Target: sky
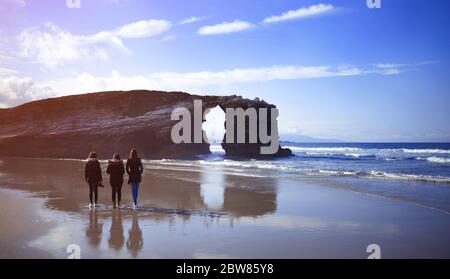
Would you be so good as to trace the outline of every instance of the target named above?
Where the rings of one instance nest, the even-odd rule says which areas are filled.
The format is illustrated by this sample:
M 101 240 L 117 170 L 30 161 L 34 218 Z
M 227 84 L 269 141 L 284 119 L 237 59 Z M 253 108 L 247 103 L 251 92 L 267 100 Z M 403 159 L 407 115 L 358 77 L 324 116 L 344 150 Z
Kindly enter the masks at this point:
M 0 107 L 7 108 L 37 99 L 98 91 L 140 89 L 180 91 L 205 95 L 240 95 L 247 98 L 258 97 L 276 105 L 280 109 L 279 125 L 281 134 L 307 135 L 315 138 L 351 141 L 389 141 L 393 142 L 424 141 L 450 141 L 450 83 L 449 79 L 450 47 L 449 21 L 450 1 L 400 0 L 381 0 L 381 7 L 370 9 L 365 0 L 215 0 L 80 0 L 80 7 L 69 7 L 67 0 L 0 0 Z

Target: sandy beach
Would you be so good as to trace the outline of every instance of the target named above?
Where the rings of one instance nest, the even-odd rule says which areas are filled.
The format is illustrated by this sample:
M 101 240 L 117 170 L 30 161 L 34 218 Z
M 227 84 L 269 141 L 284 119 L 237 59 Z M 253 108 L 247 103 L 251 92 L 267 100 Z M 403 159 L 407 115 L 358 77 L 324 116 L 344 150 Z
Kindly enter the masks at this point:
M 450 258 L 450 215 L 445 212 L 386 197 L 362 194 L 328 185 L 318 179 L 264 178 L 230 174 L 205 167 L 187 171 L 169 167 L 157 167 L 147 164 L 140 192 L 141 207 L 134 212 L 131 208 L 130 185 L 123 185 L 123 209 L 113 209 L 110 203 L 110 190 L 108 178 L 104 175 L 104 188 L 100 188 L 99 207 L 95 210 L 89 210 L 87 185 L 83 181 L 84 162 L 75 160 L 30 159 L 2 157 L 0 165 L 0 258 L 67 258 L 66 247 L 71 244 L 80 245 L 82 258 L 368 258 L 366 247 L 371 244 L 380 245 L 382 258 Z M 102 163 L 103 170 L 107 164 Z

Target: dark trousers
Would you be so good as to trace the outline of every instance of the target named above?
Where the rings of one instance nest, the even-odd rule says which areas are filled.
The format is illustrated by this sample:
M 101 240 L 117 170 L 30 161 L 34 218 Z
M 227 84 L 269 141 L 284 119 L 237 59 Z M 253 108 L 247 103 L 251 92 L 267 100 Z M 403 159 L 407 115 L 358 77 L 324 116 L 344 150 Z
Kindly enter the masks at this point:
M 122 184 L 124 183 L 118 183 L 116 184 L 111 184 L 112 192 L 112 201 L 115 202 L 115 201 L 120 202 L 121 200 L 121 194 Z
M 89 197 L 91 205 L 93 202 L 93 196 L 95 199 L 95 203 L 97 203 L 98 199 L 98 188 L 99 182 L 97 181 L 89 181 Z

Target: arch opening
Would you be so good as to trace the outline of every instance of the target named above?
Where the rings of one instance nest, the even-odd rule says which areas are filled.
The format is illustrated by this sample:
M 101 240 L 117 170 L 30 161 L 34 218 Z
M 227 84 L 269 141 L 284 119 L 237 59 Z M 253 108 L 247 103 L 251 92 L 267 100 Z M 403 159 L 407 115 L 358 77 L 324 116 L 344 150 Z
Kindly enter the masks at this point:
M 221 145 L 225 134 L 225 113 L 219 106 L 215 107 L 204 112 L 204 118 L 205 122 L 202 123 L 202 128 L 205 134 L 205 141 L 210 144 L 210 151 L 213 153 L 225 153 Z

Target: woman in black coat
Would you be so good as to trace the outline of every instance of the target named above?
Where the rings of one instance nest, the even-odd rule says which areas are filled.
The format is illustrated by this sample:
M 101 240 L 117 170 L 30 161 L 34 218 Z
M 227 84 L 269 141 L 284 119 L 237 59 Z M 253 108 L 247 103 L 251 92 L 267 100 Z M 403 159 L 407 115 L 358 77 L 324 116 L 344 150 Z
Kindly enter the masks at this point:
M 99 185 L 102 181 L 102 177 L 100 164 L 98 160 L 97 159 L 97 154 L 94 152 L 90 152 L 89 156 L 88 156 L 86 165 L 85 166 L 85 181 L 88 183 L 89 187 L 89 196 L 90 202 L 89 206 L 90 208 L 94 207 L 95 208 L 98 201 L 98 189 Z M 93 195 L 94 197 L 94 203 L 93 200 Z
M 125 172 L 125 170 L 123 162 L 120 158 L 119 154 L 115 153 L 117 154 L 114 154 L 113 159 L 108 162 L 108 167 L 106 172 L 110 175 L 110 184 L 112 188 L 112 200 L 113 208 L 120 207 L 121 203 L 121 190 L 123 183 L 123 176 Z
M 140 184 L 142 180 L 143 166 L 141 160 L 138 156 L 136 149 L 133 148 L 130 153 L 126 166 L 126 171 L 129 176 L 128 184 L 132 185 L 131 186 L 133 199 L 133 206 L 134 210 L 137 206 L 137 202 L 139 185 Z

